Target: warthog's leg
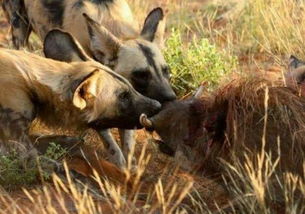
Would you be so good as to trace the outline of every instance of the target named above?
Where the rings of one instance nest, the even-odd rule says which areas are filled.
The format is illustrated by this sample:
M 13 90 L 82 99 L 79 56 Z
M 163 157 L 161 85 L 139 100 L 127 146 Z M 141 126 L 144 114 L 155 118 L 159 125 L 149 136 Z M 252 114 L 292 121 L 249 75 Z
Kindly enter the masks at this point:
M 122 145 L 123 149 L 123 154 L 124 154 L 126 161 L 132 150 L 135 145 L 136 141 L 135 140 L 135 132 L 136 131 L 132 130 L 119 129 L 119 132 Z
M 109 159 L 109 161 L 115 164 L 120 168 L 122 169 L 126 167 L 126 161 L 122 152 L 120 148 L 115 140 L 112 135 L 109 129 L 107 129 L 99 132 L 99 133 L 106 148 L 108 152 L 107 152 Z

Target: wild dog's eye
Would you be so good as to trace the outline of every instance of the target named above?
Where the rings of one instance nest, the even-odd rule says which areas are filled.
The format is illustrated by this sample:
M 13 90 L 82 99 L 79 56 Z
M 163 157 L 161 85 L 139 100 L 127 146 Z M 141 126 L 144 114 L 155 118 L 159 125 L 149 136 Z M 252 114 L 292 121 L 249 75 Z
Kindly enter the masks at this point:
M 151 78 L 151 73 L 147 70 L 137 70 L 132 73 L 133 78 L 141 80 L 147 80 Z
M 119 99 L 122 101 L 128 101 L 130 97 L 130 93 L 128 91 L 124 91 L 119 94 Z

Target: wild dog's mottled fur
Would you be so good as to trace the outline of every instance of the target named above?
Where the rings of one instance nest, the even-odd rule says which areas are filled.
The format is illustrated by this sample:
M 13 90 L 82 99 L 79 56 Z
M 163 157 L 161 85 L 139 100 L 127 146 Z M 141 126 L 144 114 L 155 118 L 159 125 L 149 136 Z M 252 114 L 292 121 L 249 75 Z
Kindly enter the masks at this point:
M 143 110 L 152 114 L 160 108 L 160 104 L 143 96 L 136 92 L 126 80 L 100 64 L 93 61 L 71 63 L 69 64 L 40 57 L 36 55 L 24 52 L 2 49 L 0 51 L 0 104 L 1 108 L 0 117 L 0 128 L 1 144 L 3 145 L 13 141 L 22 141 L 21 143 L 29 144 L 28 140 L 22 137 L 27 136 L 27 130 L 32 120 L 38 117 L 43 122 L 50 126 L 54 126 L 69 129 L 73 127 L 77 129 L 86 129 L 90 127 L 99 130 L 104 128 L 117 127 L 128 128 L 138 124 L 138 118 Z
M 109 66 L 116 72 L 122 75 L 130 81 L 135 89 L 144 95 L 162 102 L 170 101 L 176 98 L 175 94 L 172 89 L 169 82 L 169 69 L 159 48 L 162 44 L 164 28 L 164 15 L 161 8 L 154 9 L 147 17 L 141 32 L 125 0 L 23 0 L 32 29 L 39 35 L 43 40 L 50 29 L 57 28 L 66 31 L 73 35 L 83 47 L 86 53 L 91 57 L 105 65 Z M 71 61 L 70 53 L 65 51 L 72 49 L 61 40 L 62 36 L 58 34 L 59 39 L 54 35 L 44 52 L 47 57 L 63 61 Z M 121 136 L 125 136 L 126 148 L 130 149 L 134 143 L 132 139 L 133 132 L 123 133 L 122 131 Z M 111 135 L 106 131 L 103 135 L 105 139 L 113 144 L 115 143 Z M 55 46 L 59 49 L 54 51 L 54 43 L 60 43 Z
M 11 26 L 11 31 L 13 44 L 15 48 L 19 49 L 21 47 L 28 46 L 28 42 L 29 36 L 31 32 L 32 31 L 31 26 L 28 20 L 23 0 L 3 0 L 2 3 L 2 7 L 4 11 L 4 13 Z
M 138 24 L 133 17 L 129 7 L 125 0 L 102 1 L 88 0 L 3 0 L 2 6 L 8 19 L 11 24 L 12 28 L 13 39 L 19 43 L 14 43 L 17 48 L 25 46 L 32 29 L 42 40 L 51 29 L 58 28 L 67 31 L 76 36 L 76 37 L 85 49 L 90 53 L 90 38 L 88 34 L 86 21 L 83 16 L 82 13 L 90 14 L 90 17 L 102 24 L 115 35 L 123 39 L 136 38 L 138 35 Z M 25 32 L 24 28 L 28 28 Z
M 20 113 L 16 112 L 11 109 L 0 107 L 0 154 L 9 154 L 14 151 L 20 154 L 25 154 L 32 149 L 32 145 L 30 140 L 27 135 L 30 123 L 30 120 L 25 117 Z
M 137 37 L 138 28 L 137 23 L 134 19 L 127 3 L 123 0 L 104 1 L 82 0 L 28 0 L 24 0 L 25 5 L 30 22 L 35 32 L 43 39 L 49 31 L 55 28 L 62 29 L 69 32 L 77 38 L 86 51 L 90 50 L 90 37 L 88 36 L 87 25 L 86 21 L 83 16 L 83 13 L 90 14 L 90 17 L 95 20 L 106 28 L 111 30 L 113 34 L 122 38 L 133 38 Z

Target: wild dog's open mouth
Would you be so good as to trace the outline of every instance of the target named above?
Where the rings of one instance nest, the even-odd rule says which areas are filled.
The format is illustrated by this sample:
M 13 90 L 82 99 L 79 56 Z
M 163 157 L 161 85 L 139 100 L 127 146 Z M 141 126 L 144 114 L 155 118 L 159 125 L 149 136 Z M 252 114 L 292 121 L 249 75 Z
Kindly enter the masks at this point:
M 160 151 L 165 154 L 172 157 L 175 155 L 175 151 L 170 148 L 164 141 L 160 140 L 155 140 L 154 140 L 156 144 L 157 142 Z

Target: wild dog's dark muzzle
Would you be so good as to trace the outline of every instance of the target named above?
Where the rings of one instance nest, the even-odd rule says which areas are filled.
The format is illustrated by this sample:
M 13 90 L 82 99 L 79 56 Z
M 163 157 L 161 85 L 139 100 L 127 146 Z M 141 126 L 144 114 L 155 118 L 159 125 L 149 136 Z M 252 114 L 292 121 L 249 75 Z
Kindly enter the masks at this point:
M 161 111 L 161 109 L 162 105 L 157 101 L 149 98 L 146 98 L 145 101 L 139 103 L 138 106 L 135 107 L 139 109 L 139 118 L 141 114 L 145 114 L 149 117 L 153 116 Z
M 151 100 L 151 105 L 152 107 L 150 112 L 149 113 L 151 114 L 148 114 L 149 117 L 154 115 L 160 112 L 161 110 L 162 105 L 157 101 L 155 100 Z
M 173 88 L 167 87 L 160 87 L 159 89 L 155 90 L 154 90 L 152 94 L 149 94 L 149 98 L 150 97 L 156 100 L 163 104 L 164 103 L 176 100 L 177 98 L 176 94 L 175 93 L 172 89 Z
M 175 93 L 173 92 L 171 93 L 165 94 L 167 95 L 163 97 L 160 101 L 162 103 L 164 103 L 172 101 L 177 99 L 177 97 Z

